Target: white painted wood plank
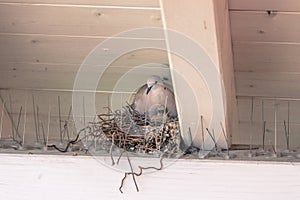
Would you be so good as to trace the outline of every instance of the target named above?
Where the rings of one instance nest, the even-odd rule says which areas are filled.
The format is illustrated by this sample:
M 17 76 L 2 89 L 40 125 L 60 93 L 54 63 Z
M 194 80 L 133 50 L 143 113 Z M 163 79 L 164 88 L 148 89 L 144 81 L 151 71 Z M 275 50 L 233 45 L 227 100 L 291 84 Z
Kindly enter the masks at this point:
M 73 87 L 76 75 L 80 65 L 57 64 L 39 63 L 2 63 L 0 69 L 0 88 L 22 88 L 66 89 L 72 89 Z M 139 50 L 141 51 L 132 52 L 128 55 L 124 55 L 118 60 L 106 69 L 99 84 L 98 90 L 112 90 L 113 88 L 121 77 L 126 74 L 133 73 L 132 78 L 135 74 L 137 76 L 134 80 L 139 80 L 137 84 L 141 84 L 141 78 L 145 82 L 148 76 L 156 74 L 170 78 L 168 76 L 169 72 L 167 67 L 161 69 L 158 64 L 146 65 L 149 67 L 142 67 L 143 64 L 152 63 L 167 63 L 167 57 L 165 52 L 152 50 Z M 136 72 L 131 72 L 136 67 L 140 66 L 146 70 L 140 70 Z M 124 64 L 124 66 L 117 66 L 113 64 Z
M 102 8 L 62 7 L 42 6 L 42 7 L 23 5 L 0 5 L 0 33 L 15 33 L 38 34 L 63 35 L 95 36 L 112 36 L 118 33 L 135 28 L 150 27 L 162 27 L 160 12 L 156 10 L 130 10 L 124 9 Z M 156 36 L 149 36 L 146 35 L 142 36 L 136 36 L 139 37 L 158 37 Z
M 81 64 L 86 56 L 99 44 L 106 38 L 83 38 L 65 37 L 33 35 L 0 35 L 0 41 L 1 45 L 0 50 L 0 57 L 1 63 L 48 63 L 55 64 L 59 63 L 70 64 Z M 132 53 L 124 56 L 127 57 L 128 65 L 136 65 L 144 63 L 143 59 L 147 60 L 147 57 L 151 57 L 151 53 L 147 53 L 139 59 L 139 54 Z M 154 44 L 164 44 L 164 40 L 154 40 L 140 39 L 136 40 L 124 39 L 116 39 L 121 44 L 126 44 L 126 42 L 142 42 L 141 44 L 149 45 Z M 116 56 L 107 49 L 105 52 L 103 49 L 103 54 L 99 55 L 99 60 L 107 59 L 110 60 Z M 160 51 L 160 53 L 156 53 L 152 58 L 153 58 L 152 62 L 156 62 L 160 63 L 159 60 L 163 57 L 163 63 L 167 63 L 165 58 L 166 58 L 164 53 Z M 127 66 L 126 62 L 122 61 L 122 65 L 118 59 L 115 63 L 116 65 Z M 162 56 L 157 56 L 161 54 Z
M 153 7 L 158 8 L 159 4 L 158 0 L 129 0 L 123 1 L 125 0 L 104 0 L 98 1 L 100 0 L 46 0 L 48 1 L 42 0 L 0 0 L 1 3 L 6 3 L 33 4 L 54 4 L 78 5 L 82 5 L 101 6 L 125 6 L 144 7 Z
M 118 190 L 123 174 L 110 169 L 90 157 L 53 156 L 23 155 L 10 155 L 2 154 L 0 157 L 0 167 L 1 183 L 0 194 L 1 199 L 7 199 L 11 200 L 20 199 L 28 200 L 41 199 L 66 199 L 71 198 L 75 200 L 80 199 L 94 199 L 98 198 L 105 199 L 166 199 L 193 199 L 197 198 L 210 199 L 236 200 L 245 199 L 264 199 L 277 200 L 285 198 L 290 199 L 300 199 L 299 191 L 300 165 L 296 163 L 272 163 L 217 161 L 180 160 L 159 172 L 144 175 L 137 178 L 140 189 L 140 193 L 136 193 L 131 177 L 126 178 L 124 189 L 124 194 L 120 194 Z M 157 162 L 152 162 L 148 159 L 148 164 L 157 166 Z M 164 160 L 165 164 L 172 163 L 172 160 Z M 136 158 L 131 161 L 135 162 Z
M 73 38 L 52 37 L 42 36 L 21 36 L 1 35 L 0 37 L 1 49 L 0 54 L 1 62 L 4 63 L 24 62 L 35 63 L 41 62 L 44 63 L 59 63 L 76 64 L 80 64 L 88 53 L 98 44 L 104 40 L 102 39 Z
M 292 73 L 262 73 L 236 72 L 235 75 L 236 79 L 237 95 L 246 96 L 256 96 L 277 97 L 300 98 L 300 74 Z
M 299 58 L 300 46 L 299 44 L 280 43 L 250 42 L 233 42 L 234 62 L 235 70 L 241 72 L 296 72 L 296 73 L 300 72 L 299 66 L 300 62 Z
M 272 14 L 268 14 L 267 12 L 257 12 L 251 11 L 247 12 L 241 11 L 231 11 L 230 13 L 232 37 L 233 41 L 245 41 L 284 42 L 291 42 L 300 43 L 300 13 L 284 13 L 280 12 Z
M 229 0 L 229 8 L 232 10 L 266 10 L 285 11 L 290 11 L 292 12 L 297 11 L 295 12 L 300 11 L 300 5 L 298 0 L 284 0 L 286 1 L 278 0 L 250 0 L 252 1 L 246 0 Z

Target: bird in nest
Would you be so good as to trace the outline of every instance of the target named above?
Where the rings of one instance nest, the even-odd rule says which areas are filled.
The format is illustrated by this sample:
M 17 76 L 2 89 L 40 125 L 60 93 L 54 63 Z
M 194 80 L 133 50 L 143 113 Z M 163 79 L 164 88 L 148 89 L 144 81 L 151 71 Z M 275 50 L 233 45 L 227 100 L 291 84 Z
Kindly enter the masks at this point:
M 152 76 L 148 78 L 147 83 L 142 86 L 137 90 L 132 107 L 136 111 L 140 114 L 144 116 L 151 121 L 164 118 L 176 118 L 177 116 L 176 104 L 175 101 L 174 94 L 170 87 L 166 84 L 163 81 L 160 77 L 156 75 L 152 75 Z

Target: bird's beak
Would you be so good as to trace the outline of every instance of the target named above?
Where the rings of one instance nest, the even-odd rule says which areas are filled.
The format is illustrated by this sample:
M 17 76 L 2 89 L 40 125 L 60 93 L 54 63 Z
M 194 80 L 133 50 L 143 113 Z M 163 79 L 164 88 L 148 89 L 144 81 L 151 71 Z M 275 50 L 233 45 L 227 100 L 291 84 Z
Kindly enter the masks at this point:
M 154 85 L 158 83 L 157 82 L 156 80 L 155 83 L 149 87 L 147 88 L 146 95 L 148 95 Z
M 146 93 L 147 96 L 151 90 L 153 86 L 153 85 L 149 87 L 148 86 Z

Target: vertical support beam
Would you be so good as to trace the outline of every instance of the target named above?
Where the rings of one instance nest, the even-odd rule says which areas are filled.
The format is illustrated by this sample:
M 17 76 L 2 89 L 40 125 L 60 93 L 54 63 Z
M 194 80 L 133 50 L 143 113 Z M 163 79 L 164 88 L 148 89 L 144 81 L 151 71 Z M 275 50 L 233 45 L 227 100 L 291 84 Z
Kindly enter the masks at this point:
M 227 1 L 211 0 L 191 0 L 187 2 L 183 1 L 179 1 L 165 0 L 161 0 L 161 4 L 163 16 L 164 28 L 174 30 L 179 32 L 190 38 L 200 46 L 201 46 L 217 67 L 222 78 L 223 78 L 226 96 L 224 100 L 226 111 L 226 119 L 225 126 L 227 135 L 231 140 L 231 134 L 236 134 L 237 124 L 237 114 L 235 90 L 231 44 L 228 9 L 227 8 Z M 200 115 L 203 115 L 204 124 L 208 127 L 211 122 L 213 110 L 210 93 L 204 80 L 195 76 L 195 71 L 189 62 L 173 54 L 169 54 L 170 68 L 185 79 L 187 80 L 187 84 L 195 94 L 197 101 L 190 103 L 188 98 L 183 101 L 195 107 L 195 112 L 199 111 L 201 112 L 199 116 L 193 113 L 183 116 L 181 120 L 185 122 L 193 121 L 195 117 L 200 119 Z M 194 139 L 194 143 L 201 147 L 202 140 L 200 128 L 191 129 Z M 180 92 L 185 89 L 177 85 L 175 80 L 175 92 Z M 220 146 L 227 146 L 223 137 L 219 137 Z M 177 95 L 182 99 L 184 95 Z M 196 107 L 194 103 L 198 104 Z
M 236 143 L 239 141 L 238 130 L 238 116 L 236 95 L 235 80 L 234 75 L 233 56 L 231 36 L 230 23 L 229 13 L 228 6 L 228 1 L 213 0 L 214 7 L 215 21 L 216 29 L 217 47 L 218 51 L 219 67 L 223 78 L 225 91 L 226 91 L 226 125 L 227 133 L 231 143 Z

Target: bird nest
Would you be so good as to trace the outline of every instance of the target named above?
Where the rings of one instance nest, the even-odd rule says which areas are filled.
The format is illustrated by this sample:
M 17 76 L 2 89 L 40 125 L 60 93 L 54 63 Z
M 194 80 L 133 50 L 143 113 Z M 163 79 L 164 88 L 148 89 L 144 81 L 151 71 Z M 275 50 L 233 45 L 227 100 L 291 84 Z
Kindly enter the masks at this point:
M 114 111 L 108 109 L 108 113 L 103 113 L 96 116 L 94 121 L 89 123 L 90 124 L 79 131 L 76 138 L 68 143 L 65 149 L 58 148 L 56 145 L 50 145 L 47 147 L 52 147 L 62 152 L 67 152 L 69 148 L 82 141 L 84 144 L 86 150 L 93 152 L 99 152 L 102 150 L 109 152 L 111 155 L 114 150 L 118 148 L 126 151 L 139 153 L 141 152 L 151 154 L 158 152 L 163 152 L 167 154 L 174 154 L 180 152 L 180 135 L 178 119 L 168 117 L 166 114 L 157 116 L 154 118 L 149 119 L 144 115 L 139 113 L 129 105 L 122 109 Z

